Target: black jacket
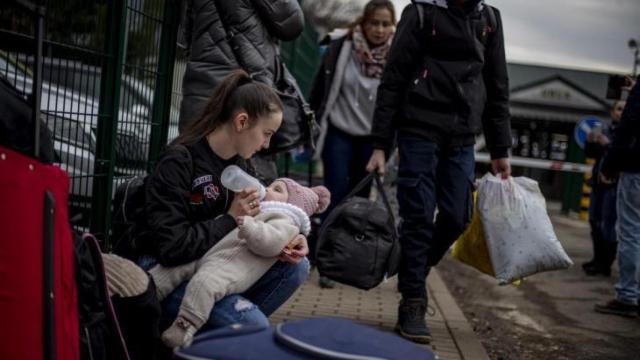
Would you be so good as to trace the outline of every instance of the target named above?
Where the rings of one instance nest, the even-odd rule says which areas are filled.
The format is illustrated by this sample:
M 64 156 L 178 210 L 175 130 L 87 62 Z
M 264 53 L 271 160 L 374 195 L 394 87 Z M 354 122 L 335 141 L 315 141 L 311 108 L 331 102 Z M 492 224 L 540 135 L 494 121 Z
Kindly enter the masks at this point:
M 603 160 L 601 170 L 607 177 L 612 177 L 618 172 L 625 172 L 636 173 L 640 172 L 640 83 L 638 81 L 631 91 L 626 101 L 626 105 L 619 123 L 613 133 L 613 138 L 610 147 Z
M 412 4 L 406 7 L 399 22 L 378 93 L 373 123 L 374 148 L 390 149 L 397 130 L 408 131 L 444 145 L 472 145 L 482 125 L 492 158 L 506 157 L 511 143 L 510 125 L 508 105 L 508 83 L 502 23 L 499 12 L 492 8 L 495 21 L 495 29 L 491 24 L 488 11 L 480 1 L 468 1 L 469 10 L 441 5 L 421 4 Z M 423 7 L 422 25 L 418 10 L 419 6 Z
M 295 39 L 303 30 L 304 22 L 302 11 L 296 0 L 192 0 L 187 3 L 186 15 L 184 21 L 184 34 L 188 55 L 188 60 L 183 82 L 183 97 L 180 116 L 180 129 L 184 128 L 185 124 L 197 118 L 206 104 L 214 89 L 230 71 L 241 68 L 254 75 L 256 79 L 271 85 L 276 77 L 279 40 L 286 41 Z
M 186 147 L 190 155 L 180 147 L 171 147 L 166 150 L 153 173 L 149 175 L 146 181 L 146 200 L 145 211 L 146 223 L 139 235 L 142 251 L 155 257 L 161 265 L 174 266 L 199 259 L 216 243 L 236 227 L 235 219 L 227 213 L 234 194 L 222 186 L 219 177 L 226 166 L 235 164 L 247 170 L 247 163 L 237 156 L 228 160 L 223 160 L 212 151 L 204 137 L 200 142 Z
M 321 119 L 326 111 L 325 107 L 327 98 L 330 91 L 337 63 L 341 50 L 348 36 L 342 36 L 330 41 L 323 56 L 318 70 L 315 76 L 314 81 L 309 96 L 311 109 L 315 112 L 316 119 Z
M 602 161 L 605 155 L 609 148 L 610 145 L 604 146 L 599 143 L 595 141 L 585 141 L 585 157 L 595 159 L 595 162 L 592 168 L 592 175 L 590 181 L 591 186 L 595 188 L 601 187 L 606 188 L 613 186 L 610 184 L 604 184 L 599 182 L 598 173 L 601 171 Z M 611 134 L 614 130 L 616 126 L 612 124 L 610 127 L 603 130 L 603 134 L 611 139 Z

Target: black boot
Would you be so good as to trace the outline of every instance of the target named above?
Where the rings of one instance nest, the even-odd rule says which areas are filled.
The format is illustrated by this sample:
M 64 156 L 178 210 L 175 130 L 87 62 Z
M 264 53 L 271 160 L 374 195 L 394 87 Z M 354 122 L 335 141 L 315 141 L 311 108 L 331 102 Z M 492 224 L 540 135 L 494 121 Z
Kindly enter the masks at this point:
M 426 323 L 425 316 L 427 308 L 427 300 L 422 298 L 408 298 L 401 301 L 398 310 L 398 320 L 395 329 L 401 336 L 411 341 L 419 343 L 428 344 L 430 343 L 432 338 L 431 333 Z

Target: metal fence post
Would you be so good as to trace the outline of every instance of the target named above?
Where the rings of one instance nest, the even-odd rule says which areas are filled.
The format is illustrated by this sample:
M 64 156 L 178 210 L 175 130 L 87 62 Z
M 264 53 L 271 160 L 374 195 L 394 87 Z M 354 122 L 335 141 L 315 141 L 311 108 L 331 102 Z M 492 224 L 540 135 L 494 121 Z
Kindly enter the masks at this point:
M 103 243 L 103 247 L 108 239 L 111 216 L 111 206 L 115 159 L 115 147 L 118 125 L 120 93 L 125 52 L 126 26 L 126 0 L 113 0 L 108 3 L 108 14 L 105 49 L 106 56 L 101 70 L 101 87 L 98 120 L 95 169 L 95 177 L 93 181 L 91 215 L 91 230 Z
M 147 171 L 152 171 L 156 163 L 164 145 L 167 141 L 170 118 L 173 74 L 176 55 L 177 37 L 180 12 L 179 0 L 166 0 L 165 4 L 160 42 L 159 57 L 157 69 L 157 77 L 153 103 L 152 116 L 152 124 L 149 157 L 147 165 Z

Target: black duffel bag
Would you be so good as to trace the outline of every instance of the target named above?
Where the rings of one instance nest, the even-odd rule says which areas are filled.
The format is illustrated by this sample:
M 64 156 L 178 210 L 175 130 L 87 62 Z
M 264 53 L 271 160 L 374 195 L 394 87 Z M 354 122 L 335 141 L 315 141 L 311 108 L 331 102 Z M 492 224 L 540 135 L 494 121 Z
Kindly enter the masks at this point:
M 344 284 L 367 290 L 379 285 L 385 278 L 395 275 L 397 271 L 400 254 L 398 235 L 394 218 L 388 199 L 378 175 L 372 173 L 360 182 L 334 209 L 328 216 L 320 228 L 316 253 L 316 260 L 319 271 L 322 275 Z M 370 200 L 366 198 L 354 196 L 373 179 L 382 199 L 382 203 Z

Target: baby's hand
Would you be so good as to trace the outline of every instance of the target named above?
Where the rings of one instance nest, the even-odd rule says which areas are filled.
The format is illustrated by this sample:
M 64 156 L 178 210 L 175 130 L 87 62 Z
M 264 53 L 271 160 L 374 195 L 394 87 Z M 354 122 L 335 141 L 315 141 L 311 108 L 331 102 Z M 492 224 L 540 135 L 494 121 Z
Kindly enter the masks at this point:
M 292 254 L 296 244 L 292 241 L 286 245 L 282 251 L 285 254 L 290 255 Z
M 235 219 L 238 226 L 242 226 L 244 223 L 244 216 L 237 216 L 239 217 L 235 217 L 237 218 Z

